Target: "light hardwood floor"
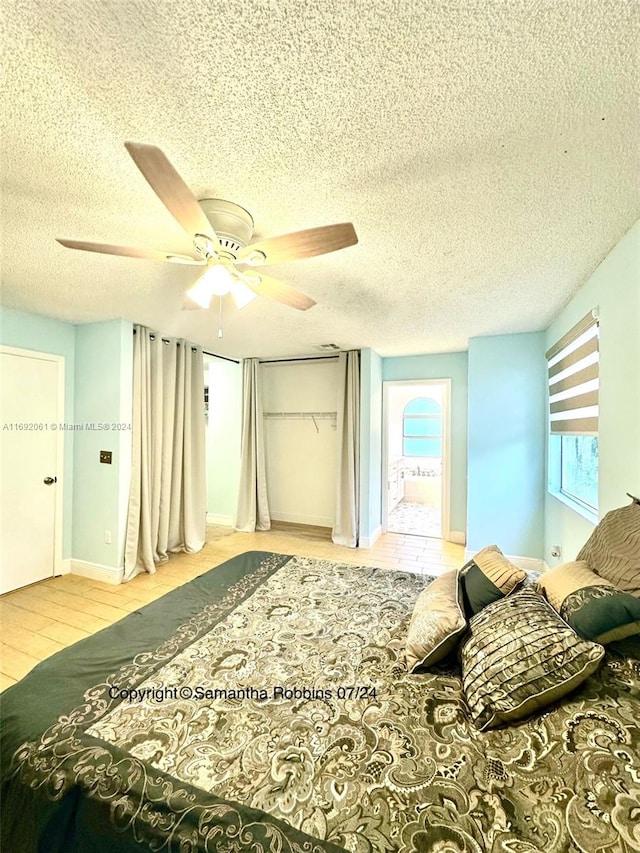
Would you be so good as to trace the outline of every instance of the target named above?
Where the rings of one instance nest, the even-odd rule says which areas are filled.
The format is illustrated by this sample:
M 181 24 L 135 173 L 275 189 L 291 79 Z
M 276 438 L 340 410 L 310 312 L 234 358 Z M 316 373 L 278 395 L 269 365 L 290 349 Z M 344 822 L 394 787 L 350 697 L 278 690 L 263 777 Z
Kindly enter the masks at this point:
M 390 533 L 381 537 L 372 549 L 351 549 L 334 545 L 327 529 L 277 523 L 267 532 L 249 534 L 218 526 L 208 526 L 206 546 L 198 554 L 175 554 L 153 574 L 142 573 L 128 583 L 115 586 L 74 575 L 66 575 L 49 579 L 0 597 L 0 691 L 22 678 L 39 662 L 65 647 L 110 625 L 137 609 L 234 556 L 249 550 L 259 550 L 329 559 L 334 561 L 377 566 L 434 575 L 461 565 L 464 559 L 464 547 L 430 538 Z

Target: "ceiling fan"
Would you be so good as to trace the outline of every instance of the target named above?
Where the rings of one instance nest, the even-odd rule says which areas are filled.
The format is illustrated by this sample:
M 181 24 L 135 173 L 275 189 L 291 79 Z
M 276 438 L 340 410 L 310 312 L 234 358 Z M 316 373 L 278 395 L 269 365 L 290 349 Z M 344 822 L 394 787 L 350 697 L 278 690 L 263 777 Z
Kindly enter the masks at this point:
M 358 242 L 353 224 L 346 223 L 317 227 L 271 238 L 250 244 L 253 228 L 253 218 L 245 209 L 232 202 L 219 199 L 197 199 L 159 147 L 142 143 L 126 142 L 125 147 L 148 183 L 180 225 L 193 239 L 194 254 L 189 255 L 123 246 L 57 238 L 57 242 L 66 247 L 88 251 L 198 266 L 206 266 L 206 270 L 186 293 L 194 307 L 208 308 L 213 297 L 231 293 L 238 307 L 243 308 L 259 294 L 300 310 L 310 309 L 316 302 L 296 289 L 260 271 L 258 267 L 311 257 L 345 248 Z

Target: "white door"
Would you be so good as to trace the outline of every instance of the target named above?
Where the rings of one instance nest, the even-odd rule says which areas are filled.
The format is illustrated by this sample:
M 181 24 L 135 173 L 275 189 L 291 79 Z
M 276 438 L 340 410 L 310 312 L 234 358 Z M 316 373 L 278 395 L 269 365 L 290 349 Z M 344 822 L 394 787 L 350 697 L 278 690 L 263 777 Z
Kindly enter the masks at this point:
M 24 351 L 24 355 L 6 348 L 0 355 L 0 453 L 1 499 L 0 594 L 52 576 L 54 572 L 57 480 L 61 473 L 58 467 L 59 446 L 58 431 L 62 413 L 59 401 L 59 382 L 62 372 L 59 358 L 42 356 Z

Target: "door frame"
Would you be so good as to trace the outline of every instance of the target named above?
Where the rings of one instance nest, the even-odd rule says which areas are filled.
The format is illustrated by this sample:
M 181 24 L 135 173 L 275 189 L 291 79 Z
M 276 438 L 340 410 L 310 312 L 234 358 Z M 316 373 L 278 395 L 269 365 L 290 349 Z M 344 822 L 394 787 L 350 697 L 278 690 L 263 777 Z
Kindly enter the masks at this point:
M 54 547 L 52 576 L 64 574 L 65 570 L 62 553 L 63 546 L 64 482 L 64 470 L 65 456 L 64 452 L 65 430 L 60 429 L 60 425 L 65 423 L 65 356 L 35 350 L 12 347 L 0 344 L 0 353 L 37 360 L 57 363 L 57 397 L 58 415 L 56 449 L 56 488 L 54 518 Z
M 442 418 L 443 424 L 442 447 L 441 513 L 441 538 L 446 541 L 450 541 L 451 531 L 450 527 L 451 471 L 451 378 L 404 380 L 383 381 L 382 386 L 383 403 L 382 408 L 382 460 L 381 485 L 382 507 L 382 533 L 388 533 L 388 489 L 387 485 L 389 462 L 388 442 L 389 436 L 389 403 L 391 386 L 421 386 L 438 385 L 443 387 L 443 407 Z

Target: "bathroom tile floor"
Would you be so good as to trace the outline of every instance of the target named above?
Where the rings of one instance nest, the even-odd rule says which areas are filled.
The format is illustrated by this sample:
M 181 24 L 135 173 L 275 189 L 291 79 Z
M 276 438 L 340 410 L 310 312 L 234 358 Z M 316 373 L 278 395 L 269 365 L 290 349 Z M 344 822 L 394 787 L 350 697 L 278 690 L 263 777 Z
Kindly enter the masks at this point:
M 432 537 L 441 537 L 441 516 L 440 507 L 402 500 L 389 515 L 388 522 L 388 532 L 400 533 Z

